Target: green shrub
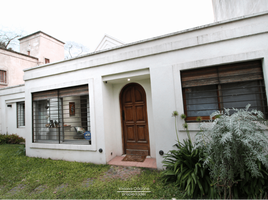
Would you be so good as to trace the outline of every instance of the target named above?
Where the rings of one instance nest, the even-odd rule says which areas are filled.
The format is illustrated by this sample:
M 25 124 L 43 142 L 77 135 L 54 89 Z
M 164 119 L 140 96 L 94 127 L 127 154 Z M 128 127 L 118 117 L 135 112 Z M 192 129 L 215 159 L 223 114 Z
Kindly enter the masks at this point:
M 4 135 L 0 134 L 0 144 L 6 144 L 6 135 Z
M 258 160 L 256 163 L 257 164 L 261 174 L 262 174 L 262 177 L 257 177 L 259 178 L 253 177 L 251 176 L 249 171 L 247 169 L 245 173 L 245 177 L 243 180 L 241 179 L 235 184 L 234 185 L 233 193 L 237 195 L 234 195 L 235 198 L 243 198 L 258 199 L 256 198 L 263 199 L 268 199 L 268 173 L 265 169 L 264 165 Z
M 164 158 L 163 164 L 166 169 L 161 173 L 164 183 L 175 182 L 177 186 L 181 189 L 185 191 L 185 196 L 192 198 L 204 197 L 204 195 L 208 196 L 212 198 L 215 193 L 214 188 L 210 186 L 211 182 L 208 169 L 207 167 L 203 165 L 203 155 L 202 150 L 193 147 L 192 142 L 188 139 L 183 141 L 183 143 L 178 143 L 173 146 L 177 148 L 176 150 L 171 150 L 163 156 Z
M 8 135 L 4 135 L 0 134 L 0 144 L 19 144 L 21 142 L 25 142 L 25 139 L 15 134 Z
M 216 119 L 211 123 L 205 123 L 201 124 L 201 131 L 196 136 L 197 148 L 203 148 L 207 156 L 204 163 L 208 165 L 211 172 L 210 174 L 214 184 L 218 189 L 218 193 L 225 198 L 237 198 L 246 194 L 249 197 L 259 197 L 267 191 L 267 187 L 261 186 L 268 182 L 264 180 L 268 167 L 267 151 L 268 137 L 265 135 L 260 124 L 264 122 L 263 115 L 260 111 L 253 110 L 249 111 L 250 104 L 244 110 L 233 109 L 233 114 L 230 114 L 230 109 L 225 109 L 225 113 L 218 111 L 213 113 L 210 117 Z M 246 192 L 245 188 L 251 188 L 251 189 Z M 253 183 L 257 184 L 253 188 Z

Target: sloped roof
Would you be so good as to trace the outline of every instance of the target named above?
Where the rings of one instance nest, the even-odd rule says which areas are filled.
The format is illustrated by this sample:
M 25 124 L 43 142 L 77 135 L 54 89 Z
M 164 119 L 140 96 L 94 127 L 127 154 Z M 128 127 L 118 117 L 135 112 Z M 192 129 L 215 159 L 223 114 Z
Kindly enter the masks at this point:
M 104 36 L 99 44 L 95 50 L 96 51 L 112 48 L 117 46 L 124 45 L 125 43 L 106 34 L 105 36 L 104 34 Z

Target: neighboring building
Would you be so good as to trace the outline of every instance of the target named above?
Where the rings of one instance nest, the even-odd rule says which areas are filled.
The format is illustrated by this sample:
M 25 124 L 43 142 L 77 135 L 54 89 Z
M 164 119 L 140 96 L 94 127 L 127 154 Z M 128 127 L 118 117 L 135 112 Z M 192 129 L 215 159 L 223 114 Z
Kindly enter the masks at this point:
M 105 36 L 104 34 L 104 36 L 99 44 L 95 50 L 96 51 L 104 50 L 107 49 L 115 47 L 122 45 L 123 45 L 125 44 L 121 41 L 119 41 L 119 40 L 112 37 L 106 34 Z
M 31 68 L 37 66 L 38 66 L 38 58 L 20 53 L 11 50 L 0 48 L 0 88 L 2 88 L 10 86 L 14 86 L 25 83 L 24 82 L 23 77 L 24 74 L 23 69 Z
M 20 52 L 18 52 L 6 49 L 0 48 L 0 88 L 5 88 L 0 91 L 0 96 L 1 100 L 0 105 L 0 133 L 8 133 L 10 134 L 15 133 L 24 137 L 27 137 L 23 134 L 25 125 L 24 85 L 24 79 L 23 81 L 24 72 L 23 70 L 35 67 L 52 62 L 60 61 L 64 59 L 64 43 L 55 38 L 54 38 L 43 32 L 39 31 L 32 34 L 26 36 L 19 39 L 20 43 Z
M 20 52 L 18 52 L 2 48 L 0 48 L 0 88 L 11 86 L 15 86 L 24 83 L 23 76 L 24 74 L 23 69 L 26 69 L 53 62 L 59 61 L 64 59 L 64 43 L 57 39 L 50 36 L 43 32 L 39 31 L 32 34 L 26 36 L 19 39 L 20 43 Z
M 60 61 L 64 59 L 64 42 L 61 41 L 41 31 L 39 31 L 32 34 L 26 36 L 19 39 L 20 43 L 20 52 L 24 54 L 33 56 L 37 58 L 38 58 L 39 64 L 39 65 L 48 64 L 48 63 Z
M 268 11 L 214 23 L 137 42 L 94 52 L 80 57 L 27 69 L 24 76 L 25 85 L 0 90 L 1 100 L 1 106 L 7 108 L 1 112 L 1 120 L 9 108 L 11 113 L 17 113 L 9 104 L 15 99 L 23 100 L 25 96 L 25 126 L 20 134 L 26 137 L 26 156 L 105 164 L 116 156 L 124 154 L 141 154 L 150 156 L 156 159 L 157 168 L 161 169 L 163 157 L 159 154 L 160 150 L 168 152 L 176 142 L 173 113 L 174 110 L 187 115 L 186 121 L 189 122 L 189 130 L 192 137 L 199 131 L 199 123 L 195 121 L 197 116 L 202 116 L 205 121 L 213 111 L 229 107 L 244 108 L 249 102 L 251 107 L 262 111 L 268 119 L 267 105 L 268 71 Z M 187 137 L 182 118 L 178 120 L 179 139 L 183 140 Z M 91 131 L 91 142 L 85 141 L 82 134 L 86 131 Z M 9 122 L 4 122 L 2 129 L 10 126 Z M 22 106 L 18 102 L 17 106 L 20 110 Z M 22 112 L 18 110 L 17 115 Z
M 240 17 L 257 13 L 264 12 L 268 10 L 268 1 L 266 0 L 212 0 L 213 2 L 214 17 L 215 21 L 220 21 L 227 20 L 233 18 Z

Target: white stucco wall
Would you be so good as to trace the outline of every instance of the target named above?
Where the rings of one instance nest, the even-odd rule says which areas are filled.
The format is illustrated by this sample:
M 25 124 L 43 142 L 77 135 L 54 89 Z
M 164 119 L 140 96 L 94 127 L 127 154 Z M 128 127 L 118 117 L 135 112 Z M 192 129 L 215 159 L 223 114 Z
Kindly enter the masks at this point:
M 17 122 L 17 102 L 23 102 L 25 99 L 25 92 L 24 85 L 19 85 L 17 86 L 0 89 L 0 102 L 1 106 L 0 119 L 1 128 L 0 130 L 0 134 L 16 134 L 24 138 L 26 138 L 26 136 L 25 127 L 18 127 Z M 7 105 L 11 105 L 11 107 L 7 107 Z
M 252 14 L 261 12 L 268 11 L 268 1 L 266 0 L 212 0 L 213 7 L 214 13 L 214 20 L 217 21 L 227 20 L 233 18 L 239 17 Z
M 123 80 L 113 79 L 109 81 L 103 83 L 104 105 L 104 127 L 108 127 L 105 130 L 105 136 L 106 156 L 107 162 L 116 156 L 123 154 L 123 145 L 121 121 L 120 105 L 119 100 L 120 102 L 120 93 L 122 89 L 126 84 L 131 83 L 137 83 L 141 85 L 144 89 L 146 94 L 147 112 L 148 118 L 148 122 L 150 149 L 150 156 L 154 158 L 156 157 L 155 150 L 155 138 L 152 105 L 151 85 L 149 77 L 141 80 L 135 80 L 135 77 L 130 77 L 135 81 L 127 81 L 127 78 L 123 78 Z M 124 77 L 126 75 L 122 74 L 120 75 Z
M 156 158 L 158 168 L 162 168 L 162 157 L 158 153 L 161 149 L 166 153 L 175 143 L 176 138 L 175 134 L 174 119 L 171 115 L 174 110 L 183 113 L 183 106 L 180 75 L 181 70 L 198 68 L 259 59 L 263 59 L 263 69 L 266 88 L 268 88 L 267 70 L 268 48 L 267 44 L 268 38 L 268 13 L 220 23 L 216 23 L 151 39 L 144 41 L 126 45 L 116 49 L 91 54 L 78 58 L 25 70 L 25 93 L 26 107 L 27 155 L 40 157 L 80 161 L 84 162 L 105 163 L 115 156 L 122 154 L 122 134 L 120 117 L 119 94 L 124 85 L 128 83 L 127 78 L 143 86 L 146 92 L 151 155 Z M 89 89 L 92 141 L 92 145 L 86 145 L 40 144 L 31 142 L 32 119 L 31 114 L 31 93 L 36 92 L 79 85 L 88 84 Z M 186 138 L 186 133 L 182 126 L 182 120 L 178 118 L 180 139 Z M 198 129 L 198 123 L 190 123 L 189 128 L 193 138 Z M 103 148 L 103 153 L 98 152 L 99 148 Z

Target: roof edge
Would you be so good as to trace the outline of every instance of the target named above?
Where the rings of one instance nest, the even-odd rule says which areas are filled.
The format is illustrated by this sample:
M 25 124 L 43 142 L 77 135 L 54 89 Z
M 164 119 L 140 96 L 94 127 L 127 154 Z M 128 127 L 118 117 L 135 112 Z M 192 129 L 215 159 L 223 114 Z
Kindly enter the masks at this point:
M 13 50 L 7 49 L 0 47 L 1 50 L 9 51 L 10 52 L 18 54 L 24 56 L 35 59 L 39 60 L 37 59 L 39 58 L 25 54 L 18 52 Z
M 5 90 L 12 89 L 13 88 L 17 88 L 25 86 L 25 84 L 20 84 L 18 85 L 10 86 L 2 88 L 0 88 L 0 91 Z
M 25 36 L 18 39 L 20 41 L 27 38 L 37 34 L 41 33 L 55 40 L 56 40 L 61 43 L 65 44 L 65 43 L 59 40 L 54 37 L 52 37 L 52 36 L 45 33 L 41 31 L 36 31 L 38 32 L 35 32 L 31 34 Z
M 44 67 L 50 65 L 54 65 L 60 63 L 68 62 L 69 61 L 87 57 L 115 50 L 144 43 L 146 42 L 150 42 L 156 40 L 174 36 L 176 35 L 183 34 L 189 32 L 200 30 L 202 29 L 220 25 L 230 23 L 237 21 L 246 19 L 260 16 L 264 15 L 268 15 L 268 11 L 263 11 L 265 12 L 256 13 L 240 17 L 229 19 L 227 20 L 214 22 L 200 26 L 195 27 L 174 32 L 150 38 L 129 43 L 128 43 L 114 47 L 107 49 L 96 51 L 91 52 L 83 55 L 72 58 L 51 63 L 34 67 L 32 68 L 28 68 L 23 70 L 24 72 L 26 71 L 35 70 L 33 69 Z

